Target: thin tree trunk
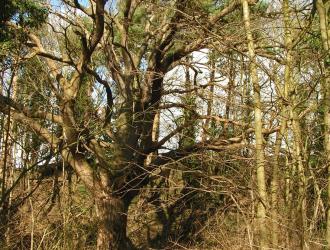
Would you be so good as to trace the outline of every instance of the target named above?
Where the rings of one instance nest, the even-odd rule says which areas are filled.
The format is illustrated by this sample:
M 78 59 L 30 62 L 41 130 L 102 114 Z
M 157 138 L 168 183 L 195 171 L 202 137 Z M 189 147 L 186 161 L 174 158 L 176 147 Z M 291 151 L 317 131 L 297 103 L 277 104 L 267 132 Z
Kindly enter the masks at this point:
M 210 69 L 210 76 L 209 81 L 210 87 L 209 92 L 207 98 L 207 116 L 211 116 L 212 115 L 213 99 L 214 92 L 215 76 L 215 61 L 214 56 L 212 52 L 210 52 L 209 55 L 209 62 L 208 62 Z M 204 125 L 203 124 L 203 129 L 202 140 L 204 141 L 208 139 L 208 132 L 210 128 L 210 119 L 206 119 Z
M 274 158 L 271 188 L 272 220 L 272 246 L 275 248 L 279 247 L 279 243 L 278 238 L 279 229 L 278 225 L 279 223 L 278 218 L 279 212 L 278 207 L 279 209 L 279 175 L 280 157 L 280 153 L 282 141 L 283 136 L 285 132 L 287 122 L 286 121 L 286 113 L 284 108 L 281 113 L 280 130 L 277 134 L 276 137 L 274 153 Z
M 246 32 L 247 39 L 248 43 L 248 53 L 250 60 L 250 72 L 253 85 L 254 109 L 254 126 L 255 130 L 256 152 L 257 181 L 259 199 L 258 204 L 257 210 L 257 214 L 259 230 L 259 241 L 260 249 L 268 249 L 268 235 L 266 223 L 266 213 L 267 195 L 265 177 L 265 167 L 264 150 L 262 130 L 262 119 L 261 96 L 258 75 L 257 76 L 256 60 L 254 48 L 254 43 L 252 34 L 251 29 L 249 11 L 248 0 L 242 0 L 243 10 L 243 15 Z
M 293 143 L 293 152 L 294 164 L 296 167 L 298 175 L 298 203 L 296 208 L 297 214 L 292 216 L 298 216 L 298 228 L 300 231 L 300 246 L 303 250 L 306 246 L 306 180 L 304 170 L 303 155 L 302 136 L 299 118 L 295 105 L 297 101 L 297 95 L 294 84 L 292 80 L 293 59 L 292 50 L 292 40 L 291 23 L 289 7 L 289 0 L 284 0 L 283 3 L 284 25 L 285 29 L 285 35 L 284 39 L 286 51 L 286 60 L 284 80 L 285 84 L 285 97 L 288 97 L 288 92 L 290 93 L 289 108 L 290 115 L 294 142 Z
M 33 250 L 34 248 L 34 235 L 35 223 L 34 208 L 33 204 L 32 197 L 29 197 L 28 200 L 29 200 L 29 204 L 31 213 L 30 218 L 31 216 L 31 222 L 30 227 L 31 225 L 30 238 L 30 249 Z M 28 190 L 30 193 L 32 189 L 31 184 L 29 178 L 28 180 Z
M 228 80 L 227 98 L 225 106 L 225 118 L 229 120 L 230 118 L 231 110 L 233 95 L 234 84 L 235 78 L 235 73 L 234 60 L 234 55 L 232 52 L 229 56 L 229 72 L 228 76 L 229 82 Z M 224 125 L 224 134 L 230 136 L 230 124 L 226 123 Z
M 152 139 L 153 143 L 156 143 L 158 141 L 159 137 L 160 118 L 160 112 L 161 111 L 157 110 L 154 118 L 152 130 Z M 153 159 L 157 154 L 159 152 L 155 151 L 157 152 L 150 153 L 147 157 L 145 161 L 146 163 L 144 164 L 149 165 L 152 161 Z
M 316 5 L 319 16 L 321 36 L 324 51 L 326 56 L 324 62 L 324 76 L 323 87 L 324 109 L 324 123 L 325 127 L 324 136 L 324 152 L 326 156 L 326 162 L 328 170 L 328 191 L 327 221 L 326 240 L 329 249 L 330 247 L 330 55 L 329 57 L 330 49 L 330 38 L 329 17 L 328 17 L 330 6 L 330 1 L 317 0 Z
M 280 198 L 279 187 L 281 182 L 279 174 L 281 162 L 283 162 L 283 156 L 281 161 L 280 154 L 282 146 L 283 137 L 285 136 L 287 125 L 288 116 L 287 111 L 287 104 L 283 101 L 279 103 L 280 109 L 280 115 L 279 119 L 280 129 L 277 133 L 276 136 L 274 148 L 273 164 L 271 186 L 271 207 L 272 229 L 272 248 L 279 248 L 279 227 L 280 209 L 279 211 L 280 205 Z M 276 87 L 277 95 L 283 97 L 286 101 L 287 97 L 287 88 L 285 80 L 284 84 L 280 84 L 280 82 L 277 76 L 278 68 L 274 64 L 274 74 L 273 72 L 274 79 L 274 83 Z
M 190 67 L 186 64 L 185 71 L 185 75 L 184 88 L 188 91 L 184 96 L 183 103 L 189 108 L 183 110 L 183 122 L 186 127 L 183 131 L 182 134 L 182 139 L 180 143 L 180 146 L 186 147 L 191 145 L 195 143 L 196 121 L 194 115 L 194 113 L 190 110 L 195 110 L 196 108 L 196 97 L 194 92 L 192 92 L 193 87 L 197 87 L 192 85 L 191 77 L 190 72 Z M 190 63 L 192 58 L 188 57 L 186 59 L 188 64 Z
M 9 111 L 7 118 L 4 122 L 4 127 L 5 127 L 4 131 L 3 142 L 4 148 L 2 154 L 3 154 L 2 171 L 2 181 L 1 194 L 5 195 L 7 189 L 10 188 L 13 183 L 13 173 L 14 165 L 13 167 L 14 161 L 13 152 L 14 142 L 13 138 L 15 137 L 14 133 L 15 123 L 11 116 L 11 112 Z M 10 232 L 10 228 L 7 224 L 10 218 L 10 210 L 12 193 L 6 195 L 6 197 L 2 197 L 3 205 L 2 203 L 0 218 L 2 217 L 3 223 L 5 229 L 4 232 L 4 236 L 8 245 L 10 240 L 9 237 Z M 13 69 L 13 73 L 10 84 L 10 88 L 8 92 L 8 96 L 11 96 L 12 100 L 16 100 L 17 88 L 17 77 L 15 69 Z
M 306 212 L 306 181 L 305 172 L 302 153 L 302 145 L 301 141 L 302 139 L 302 135 L 299 121 L 295 110 L 291 109 L 292 123 L 292 128 L 294 140 L 293 144 L 294 146 L 294 152 L 293 156 L 294 160 L 294 164 L 297 166 L 298 182 L 298 205 L 297 207 L 298 223 L 297 225 L 300 232 L 300 245 L 301 249 L 306 249 L 306 223 L 307 219 Z

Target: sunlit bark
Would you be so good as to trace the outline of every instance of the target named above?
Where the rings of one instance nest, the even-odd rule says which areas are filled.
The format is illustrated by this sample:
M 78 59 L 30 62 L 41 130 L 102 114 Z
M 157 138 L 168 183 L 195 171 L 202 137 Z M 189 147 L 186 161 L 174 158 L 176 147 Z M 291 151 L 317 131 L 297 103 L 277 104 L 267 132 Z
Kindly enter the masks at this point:
M 328 206 L 327 213 L 327 222 L 326 239 L 329 249 L 330 247 L 330 55 L 330 28 L 329 21 L 330 1 L 322 0 L 316 0 L 316 6 L 319 16 L 319 22 L 321 34 L 322 43 L 325 57 L 324 62 L 324 69 L 323 88 L 324 110 L 324 122 L 325 126 L 324 131 L 324 149 L 325 147 L 324 153 L 326 157 L 326 161 L 328 172 L 328 193 L 327 202 Z
M 254 43 L 250 21 L 249 9 L 248 0 L 242 0 L 243 12 L 243 16 L 247 39 L 248 45 L 248 53 L 250 61 L 250 73 L 253 86 L 254 114 L 255 141 L 256 145 L 256 166 L 257 178 L 258 194 L 259 198 L 257 210 L 258 223 L 259 235 L 260 233 L 259 241 L 260 249 L 268 249 L 268 237 L 266 217 L 267 195 L 266 185 L 265 178 L 265 161 L 263 139 L 262 128 L 263 130 L 262 119 L 262 109 L 261 94 L 260 92 L 261 88 L 259 84 L 256 62 L 255 49 L 254 50 L 255 45 Z

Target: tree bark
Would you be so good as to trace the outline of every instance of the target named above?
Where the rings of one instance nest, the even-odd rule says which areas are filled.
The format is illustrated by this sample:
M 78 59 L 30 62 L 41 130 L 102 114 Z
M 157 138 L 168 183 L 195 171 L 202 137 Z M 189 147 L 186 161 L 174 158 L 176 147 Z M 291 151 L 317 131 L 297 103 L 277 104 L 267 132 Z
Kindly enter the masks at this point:
M 283 9 L 285 33 L 284 39 L 286 52 L 286 62 L 284 76 L 284 97 L 289 99 L 289 105 L 288 110 L 290 114 L 291 123 L 291 127 L 293 134 L 293 157 L 294 165 L 293 173 L 296 168 L 297 170 L 298 178 L 297 182 L 298 186 L 298 193 L 297 202 L 294 206 L 292 218 L 293 219 L 297 218 L 297 226 L 299 230 L 300 249 L 305 249 L 306 245 L 306 223 L 307 219 L 306 212 L 306 184 L 305 169 L 303 155 L 302 135 L 300 122 L 296 107 L 299 100 L 296 91 L 296 84 L 293 82 L 292 73 L 294 62 L 293 51 L 293 44 L 291 20 L 289 5 L 289 1 L 285 0 L 283 3 Z
M 1 241 L 3 236 L 8 244 L 9 241 L 10 228 L 8 224 L 10 218 L 10 208 L 12 200 L 12 192 L 5 196 L 4 196 L 6 192 L 13 184 L 14 161 L 15 158 L 13 154 L 14 142 L 16 135 L 14 130 L 15 126 L 15 121 L 16 120 L 12 119 L 11 112 L 9 111 L 5 121 L 4 119 L 4 127 L 2 145 L 3 143 L 3 153 L 0 147 L 0 156 L 4 158 L 0 160 L 2 161 L 2 170 L 1 168 L 2 174 L 1 199 L 2 203 L 0 206 L 0 219 L 4 225 L 3 235 L 4 236 L 0 235 L 0 239 Z M 13 76 L 10 83 L 10 89 L 7 94 L 14 100 L 16 100 L 17 92 L 17 78 L 16 69 L 14 69 Z M 1 143 L 1 137 L 0 140 Z
M 254 48 L 254 42 L 251 30 L 249 11 L 248 0 L 242 0 L 243 12 L 243 16 L 247 39 L 248 45 L 248 53 L 250 61 L 250 71 L 253 87 L 254 109 L 254 122 L 255 132 L 256 154 L 256 162 L 257 182 L 257 186 L 259 198 L 257 209 L 258 226 L 259 234 L 259 243 L 260 249 L 268 249 L 268 235 L 266 223 L 266 214 L 267 194 L 265 178 L 265 163 L 264 150 L 262 128 L 262 109 L 260 88 L 259 81 L 257 73 L 255 53 Z
M 280 200 L 279 187 L 280 183 L 279 179 L 280 161 L 280 152 L 281 148 L 282 140 L 286 131 L 287 121 L 287 116 L 286 107 L 282 106 L 281 116 L 280 123 L 280 130 L 277 134 L 275 143 L 273 168 L 271 186 L 271 200 L 272 208 L 271 206 L 272 212 L 272 247 L 277 248 L 279 247 L 279 205 Z
M 225 107 L 225 119 L 229 120 L 232 112 L 231 107 L 232 109 L 233 93 L 235 82 L 235 73 L 234 58 L 234 54 L 230 52 L 229 57 L 228 84 L 227 97 Z M 230 124 L 225 123 L 224 126 L 224 135 L 230 136 L 230 132 L 231 130 L 229 126 Z
M 127 221 L 127 214 L 130 203 L 134 196 L 128 195 L 131 190 L 128 190 L 129 186 L 125 181 L 125 176 L 112 177 L 108 172 L 102 171 L 106 168 L 99 166 L 99 170 L 97 174 L 82 155 L 63 150 L 62 151 L 62 156 L 72 167 L 77 173 L 84 183 L 94 196 L 97 210 L 97 227 L 98 231 L 97 236 L 97 250 L 126 250 L 134 249 L 133 245 L 126 235 Z M 113 161 L 122 165 L 123 160 L 117 156 Z M 115 194 L 117 190 L 122 195 Z
M 98 223 L 97 248 L 99 250 L 126 250 L 134 249 L 133 245 L 126 235 L 127 221 L 127 216 L 128 206 L 122 198 L 114 196 L 110 194 L 109 195 L 98 197 L 97 196 L 96 200 Z
M 330 36 L 329 17 L 330 1 L 316 0 L 316 6 L 319 16 L 320 27 L 322 43 L 324 52 L 326 56 L 324 62 L 324 75 L 323 88 L 324 110 L 324 123 L 325 127 L 324 136 L 324 152 L 326 156 L 326 162 L 328 170 L 328 192 L 327 221 L 326 238 L 328 250 L 330 247 L 330 58 L 329 54 L 330 46 Z
M 214 57 L 215 57 L 214 53 L 210 52 L 209 57 L 209 61 L 208 63 L 210 68 L 210 72 L 209 81 L 210 87 L 207 99 L 207 111 L 206 115 L 209 116 L 213 115 L 212 114 L 213 103 L 214 95 L 215 74 L 215 61 L 216 61 Z M 208 139 L 209 138 L 208 134 L 209 135 L 208 131 L 210 128 L 210 119 L 206 119 L 204 124 L 203 125 L 203 129 L 202 140 L 204 141 Z

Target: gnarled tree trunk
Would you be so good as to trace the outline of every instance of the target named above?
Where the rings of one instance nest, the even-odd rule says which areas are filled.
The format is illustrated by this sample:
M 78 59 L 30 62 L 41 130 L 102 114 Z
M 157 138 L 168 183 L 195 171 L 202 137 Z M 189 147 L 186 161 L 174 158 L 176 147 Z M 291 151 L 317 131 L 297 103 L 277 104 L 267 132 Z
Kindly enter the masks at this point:
M 96 201 L 98 222 L 97 249 L 100 250 L 117 250 L 128 249 L 126 250 L 134 249 L 133 245 L 126 235 L 127 221 L 127 216 L 128 206 L 122 198 L 114 196 L 110 194 L 96 197 Z
M 129 184 L 119 181 L 125 179 L 120 176 L 114 177 L 106 170 L 108 166 L 99 166 L 98 172 L 96 173 L 92 166 L 87 161 L 82 154 L 73 153 L 72 151 L 66 151 L 65 148 L 62 152 L 62 156 L 72 167 L 83 181 L 87 189 L 91 192 L 94 197 L 96 205 L 97 223 L 97 227 L 98 231 L 97 236 L 97 249 L 100 250 L 126 250 L 134 249 L 133 245 L 128 238 L 126 234 L 127 222 L 127 214 L 130 203 L 136 193 L 131 190 Z M 116 158 L 114 162 L 120 162 L 120 160 Z

